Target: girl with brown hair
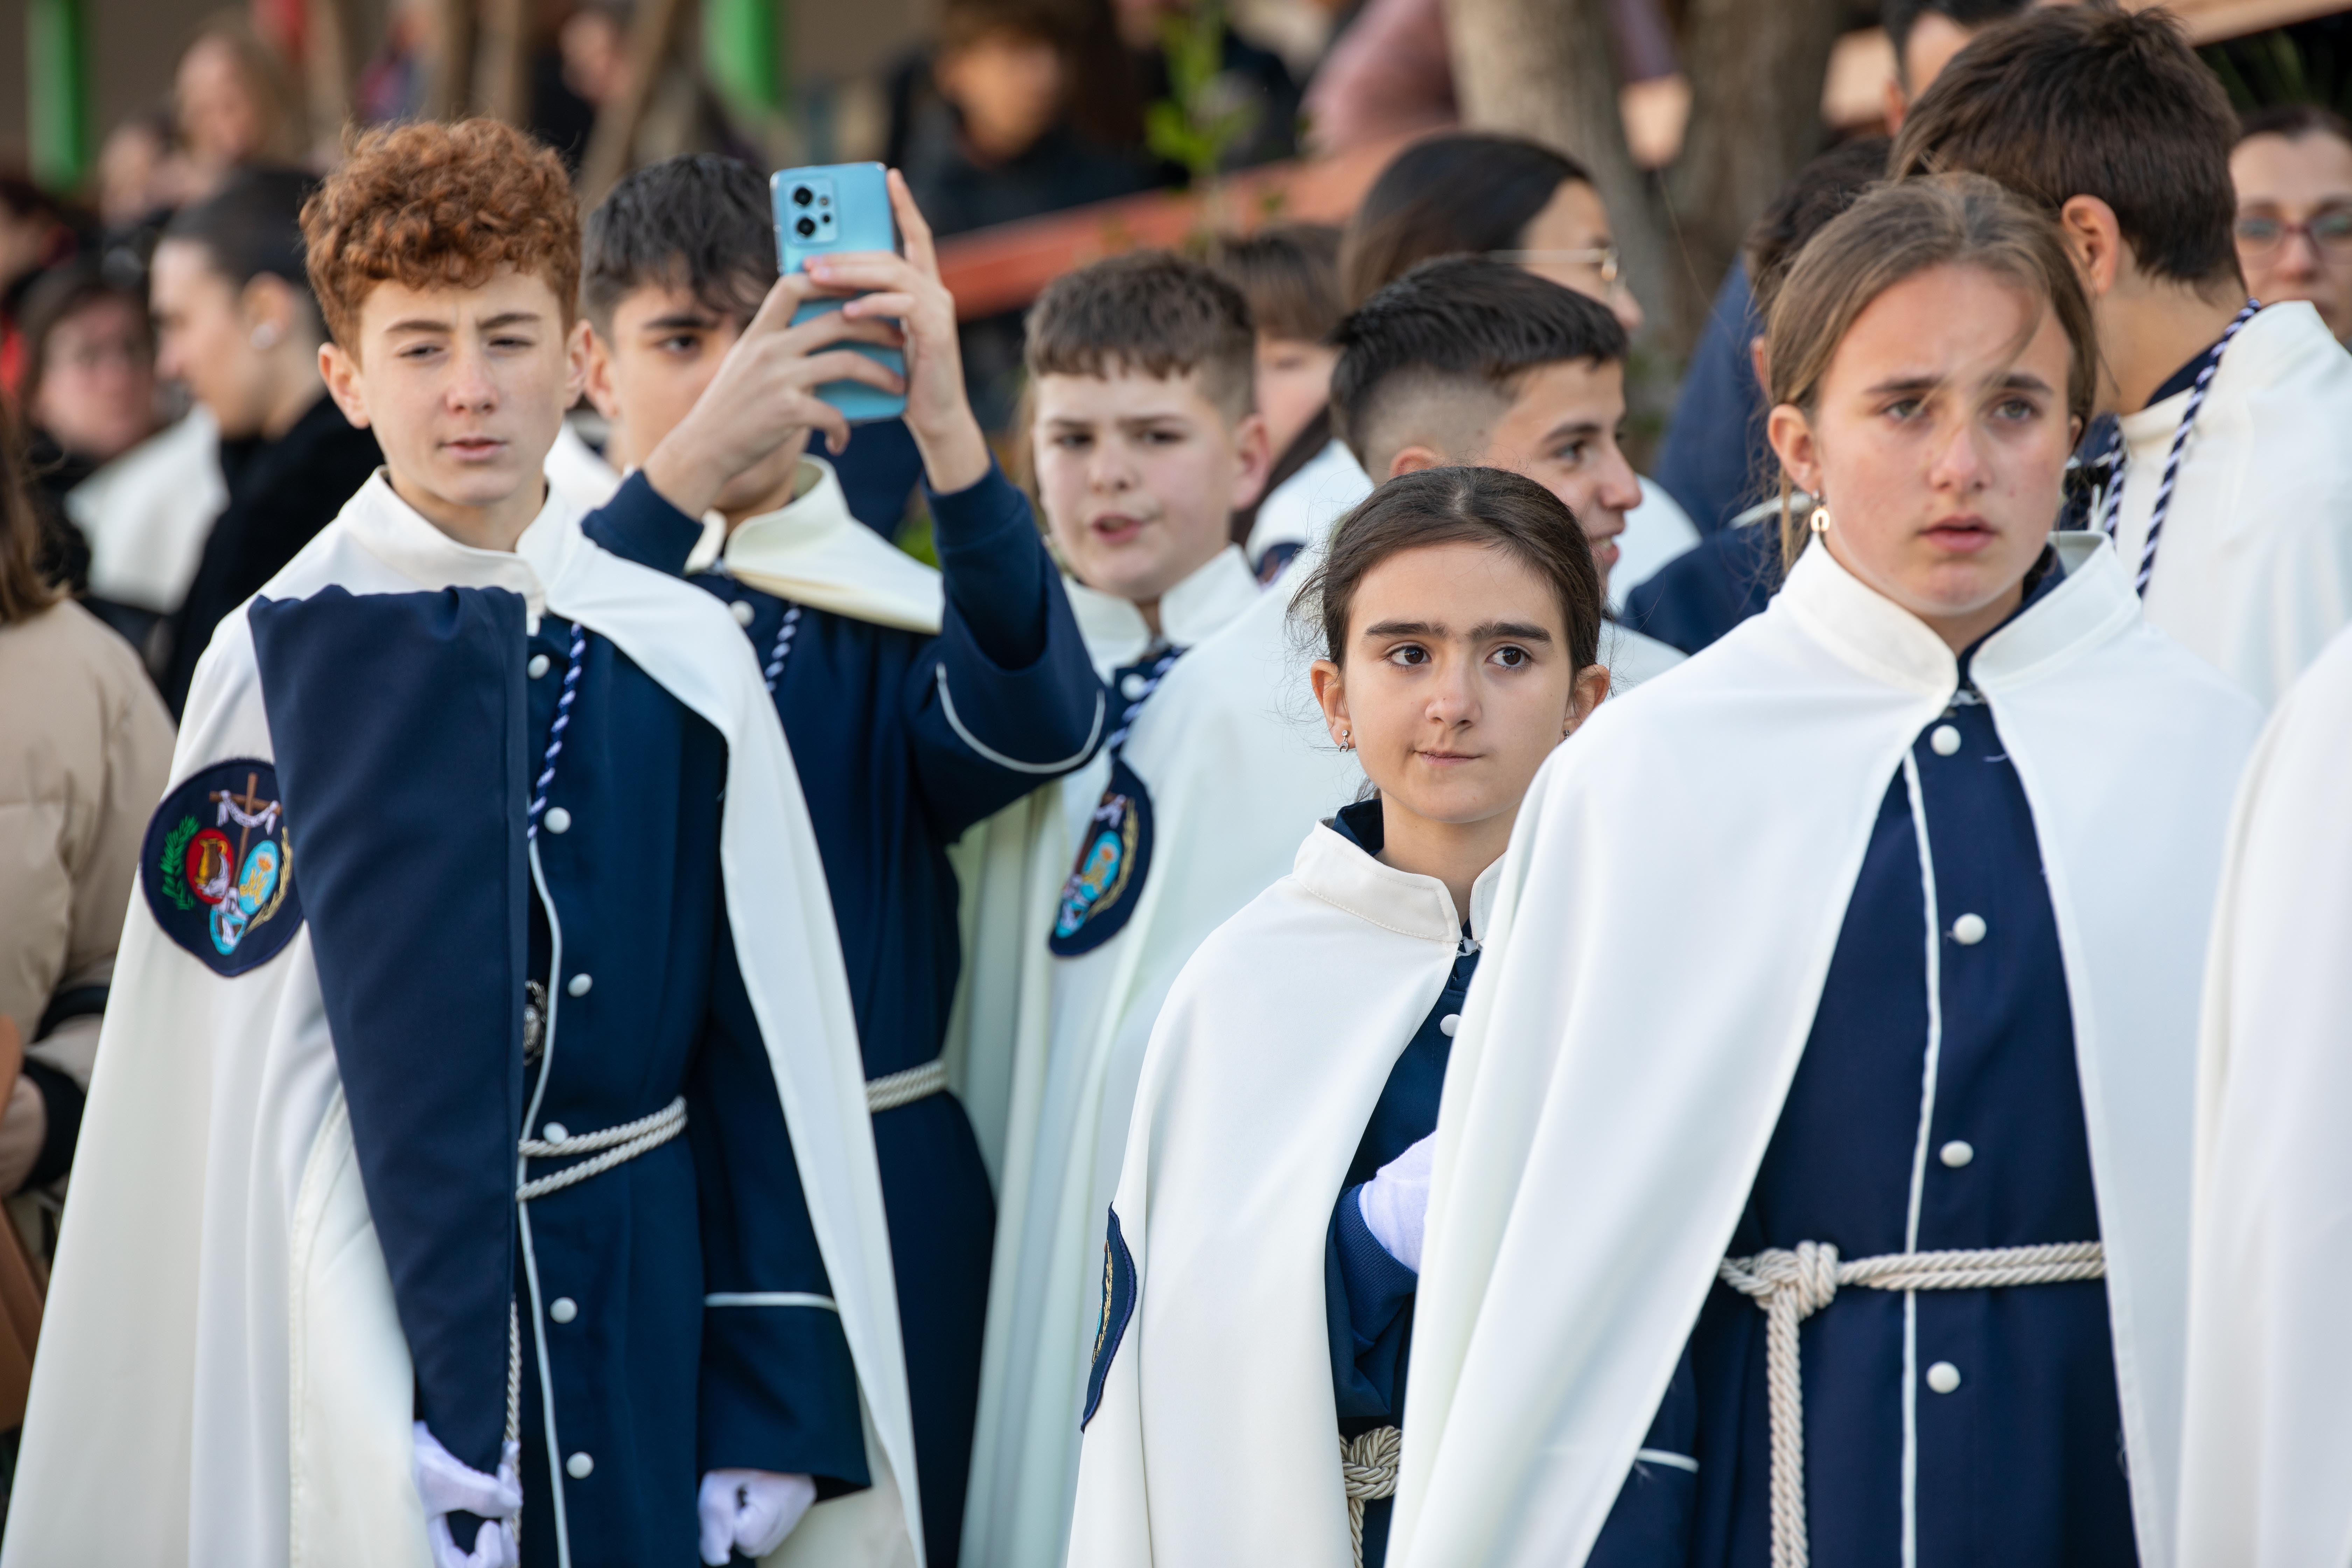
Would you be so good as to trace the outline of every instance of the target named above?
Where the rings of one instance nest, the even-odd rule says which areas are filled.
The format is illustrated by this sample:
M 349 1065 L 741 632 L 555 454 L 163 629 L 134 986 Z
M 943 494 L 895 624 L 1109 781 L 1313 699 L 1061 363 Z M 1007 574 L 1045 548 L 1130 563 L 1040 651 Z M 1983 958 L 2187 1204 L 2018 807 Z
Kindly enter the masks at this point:
M 1175 984 L 1147 1051 L 1106 1245 L 1106 1301 L 1088 1387 L 1071 1562 L 1105 1564 L 1346 1568 L 1382 1561 L 1410 1337 L 1430 1142 L 1454 1035 L 1491 912 L 1499 861 L 1529 779 L 1607 692 L 1608 671 L 1596 661 L 1601 611 L 1598 574 L 1575 519 L 1534 481 L 1494 468 L 1439 468 L 1392 479 L 1344 521 L 1293 612 L 1318 646 L 1310 681 L 1333 743 L 1359 758 L 1372 789 L 1309 833 L 1292 870 L 1203 942 Z
M 2055 226 L 1986 179 L 1954 175 L 1877 188 L 1822 230 L 1796 258 L 1769 319 L 1769 435 L 1789 486 L 1819 500 L 1788 517 L 1789 581 L 1769 609 L 1598 719 L 1536 784 L 1515 833 L 1479 990 L 1462 1025 L 1438 1139 L 1398 1525 L 1403 1563 L 1580 1562 L 1601 1533 L 1663 1394 L 1686 1356 L 1696 1384 L 1696 1513 L 1689 1545 L 1651 1561 L 1717 1565 L 2111 1564 L 2168 1561 L 2180 1407 L 2199 974 L 2227 813 L 2257 715 L 2218 673 L 2144 625 L 2128 573 L 2102 536 L 2049 532 L 2096 373 L 2088 308 Z

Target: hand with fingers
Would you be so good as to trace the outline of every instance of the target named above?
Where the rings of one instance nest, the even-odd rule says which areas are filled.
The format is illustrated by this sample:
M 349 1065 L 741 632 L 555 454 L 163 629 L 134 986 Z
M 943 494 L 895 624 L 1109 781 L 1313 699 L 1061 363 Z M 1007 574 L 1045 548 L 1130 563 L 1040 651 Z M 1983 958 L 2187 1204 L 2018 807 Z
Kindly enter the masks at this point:
M 888 191 L 904 252 L 849 252 L 816 257 L 808 263 L 808 277 L 829 292 L 855 294 L 839 313 L 854 321 L 898 323 L 907 365 L 905 421 L 921 451 L 931 489 L 943 494 L 964 489 L 986 475 L 990 454 L 965 393 L 953 298 L 941 280 L 933 236 L 898 170 L 887 174 Z
M 506 1443 L 495 1476 L 473 1469 L 449 1453 L 421 1421 L 414 1424 L 414 1475 L 427 1522 L 427 1534 L 435 1568 L 514 1568 L 520 1558 L 515 1522 L 522 1509 L 518 1444 Z M 457 1513 L 471 1514 L 480 1521 L 470 1549 L 456 1541 L 448 1516 Z
M 848 443 L 849 426 L 841 412 L 817 395 L 818 388 L 831 382 L 856 381 L 895 394 L 906 385 L 892 370 L 847 345 L 858 343 L 900 347 L 900 331 L 891 321 L 830 310 L 794 326 L 792 317 L 804 302 L 834 292 L 803 274 L 786 274 L 775 283 L 688 414 L 646 458 L 642 468 L 654 489 L 688 516 L 700 517 L 729 482 L 809 429 L 824 430 L 836 453 Z

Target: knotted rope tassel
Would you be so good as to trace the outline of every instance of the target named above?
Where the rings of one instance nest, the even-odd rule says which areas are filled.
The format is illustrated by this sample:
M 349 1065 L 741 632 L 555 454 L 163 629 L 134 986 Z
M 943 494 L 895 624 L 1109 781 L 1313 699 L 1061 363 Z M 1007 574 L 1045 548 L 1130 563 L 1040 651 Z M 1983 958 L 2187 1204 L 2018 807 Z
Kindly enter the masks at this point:
M 1809 1559 L 1804 1489 L 1801 1385 L 1799 1355 L 1799 1324 L 1832 1302 L 1842 1285 L 1889 1290 L 1990 1289 L 2096 1279 L 2105 1277 L 2103 1244 L 2096 1242 L 1886 1255 L 1841 1263 L 1832 1245 L 1805 1241 L 1793 1250 L 1769 1249 L 1751 1258 L 1726 1258 L 1718 1268 L 1722 1282 L 1755 1300 L 1767 1316 L 1767 1373 L 1770 1450 L 1771 1563 L 1774 1568 L 1807 1568 Z
M 1391 1426 L 1375 1428 L 1350 1439 L 1342 1439 L 1340 1467 L 1348 1504 L 1353 1559 L 1356 1568 L 1364 1568 L 1364 1527 L 1367 1504 L 1371 1500 L 1392 1497 L 1396 1489 L 1402 1448 L 1401 1428 Z

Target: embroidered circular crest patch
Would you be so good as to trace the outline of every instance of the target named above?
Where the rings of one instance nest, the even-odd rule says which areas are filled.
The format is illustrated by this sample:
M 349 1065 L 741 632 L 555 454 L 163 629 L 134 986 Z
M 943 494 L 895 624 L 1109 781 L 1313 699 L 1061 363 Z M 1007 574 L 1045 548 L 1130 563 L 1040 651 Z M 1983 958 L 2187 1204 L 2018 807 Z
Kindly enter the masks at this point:
M 1111 777 L 1091 816 L 1073 870 L 1066 882 L 1048 941 L 1049 951 L 1059 956 L 1077 956 L 1100 946 L 1125 927 L 1141 890 L 1150 867 L 1153 835 L 1150 800 L 1143 783 L 1122 760 L 1114 762 Z
M 208 766 L 171 790 L 151 820 L 142 852 L 141 880 L 152 917 L 170 938 L 220 975 L 234 976 L 257 967 L 280 952 L 301 925 L 302 916 L 274 765 L 256 759 L 236 759 Z

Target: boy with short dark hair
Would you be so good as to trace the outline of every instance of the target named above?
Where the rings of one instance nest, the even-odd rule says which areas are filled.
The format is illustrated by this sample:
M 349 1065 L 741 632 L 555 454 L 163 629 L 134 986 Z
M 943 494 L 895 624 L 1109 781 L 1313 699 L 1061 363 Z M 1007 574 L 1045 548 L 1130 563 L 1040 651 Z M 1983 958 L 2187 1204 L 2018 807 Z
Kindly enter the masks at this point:
M 2119 416 L 2120 439 L 2106 458 L 2118 468 L 2095 514 L 2137 581 L 2149 620 L 2216 665 L 2263 704 L 2273 702 L 2352 612 L 2352 364 L 2308 302 L 2260 306 L 2247 299 L 2231 236 L 2237 209 L 2228 161 L 2237 125 L 2221 89 L 2167 15 L 2087 5 L 2034 12 L 1986 32 L 1959 52 L 1914 107 L 1893 147 L 1891 174 L 1963 170 L 1987 174 L 2045 206 L 2059 223 L 2092 296 L 2102 348 L 2098 411 Z
M 1253 409 L 1254 324 L 1239 291 L 1197 262 L 1149 251 L 1109 259 L 1056 279 L 1031 311 L 1027 352 L 1035 412 L 1031 445 L 1038 493 L 1094 662 L 1114 694 L 1104 754 L 1034 804 L 1028 823 L 983 847 L 983 944 L 974 975 L 1000 977 L 971 998 L 971 1038 L 1014 1041 L 996 1253 L 965 1548 L 968 1563 L 1051 1563 L 1062 1560 L 1074 1491 L 1103 1219 L 1118 1172 L 1140 1058 L 1161 996 L 1201 939 L 1287 869 L 1302 835 L 1360 786 L 1361 774 L 1280 697 L 1295 679 L 1286 634 L 1288 591 L 1261 593 L 1229 531 L 1231 513 L 1256 499 L 1270 462 L 1262 416 Z
M 1518 267 L 1482 258 L 1458 257 L 1425 262 L 1372 295 L 1333 334 L 1340 353 L 1331 388 L 1337 426 L 1367 473 L 1381 480 L 1441 465 L 1505 468 L 1536 480 L 1560 499 L 1583 526 L 1605 589 L 1627 512 L 1641 502 L 1640 482 L 1617 443 L 1625 411 L 1623 379 L 1628 335 L 1606 306 Z M 1622 691 L 1681 661 L 1680 653 L 1613 621 L 1603 633 L 1602 658 Z
M 576 208 L 562 163 L 509 126 L 410 124 L 363 138 L 304 212 L 310 276 L 332 336 L 320 364 L 344 416 L 377 433 L 386 465 L 217 637 L 197 669 L 170 789 L 150 828 L 77 1173 L 75 1237 L 57 1278 L 7 1548 L 11 1562 L 431 1561 L 440 1568 L 723 1563 L 732 1552 L 898 1563 L 920 1542 L 903 1363 L 856 1037 L 810 823 L 741 632 L 710 598 L 599 549 L 541 471 L 582 373 Z M 791 436 L 770 413 L 796 362 L 778 347 L 793 302 L 779 293 L 755 317 L 711 389 L 603 514 L 626 527 L 682 526 Z
M 924 221 L 894 176 L 892 188 L 908 254 L 831 259 L 903 303 L 896 331 L 877 315 L 822 315 L 790 334 L 805 347 L 794 390 L 775 404 L 775 418 L 804 428 L 720 491 L 706 525 L 651 511 L 592 518 L 589 535 L 625 557 L 691 580 L 726 604 L 761 659 L 822 852 L 866 1068 L 892 1249 L 931 1565 L 955 1563 L 978 1386 L 993 1222 L 989 1170 L 941 1057 L 959 976 L 958 886 L 948 848 L 967 829 L 1087 760 L 1104 731 L 1108 701 L 1025 500 L 993 466 L 961 388 L 952 300 L 940 283 Z M 739 162 L 689 155 L 636 170 L 587 221 L 583 295 L 591 329 L 588 386 L 625 462 L 657 448 L 694 406 L 778 277 L 765 181 Z M 895 342 L 903 335 L 908 362 L 907 426 L 924 458 L 940 572 L 919 565 L 853 518 L 831 465 L 808 452 L 808 426 L 849 432 L 815 390 L 840 373 L 853 342 Z

